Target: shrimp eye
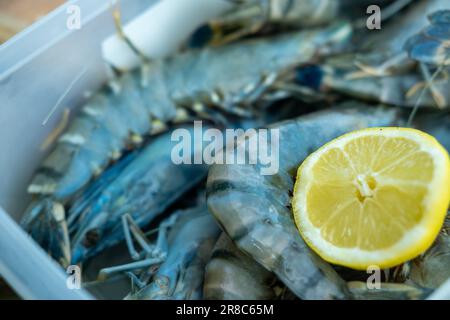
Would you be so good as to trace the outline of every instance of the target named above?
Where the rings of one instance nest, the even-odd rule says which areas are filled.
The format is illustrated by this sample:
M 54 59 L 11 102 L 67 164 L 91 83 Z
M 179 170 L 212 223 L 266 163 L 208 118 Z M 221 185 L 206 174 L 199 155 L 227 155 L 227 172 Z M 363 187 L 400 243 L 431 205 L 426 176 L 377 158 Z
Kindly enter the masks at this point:
M 189 48 L 200 48 L 206 46 L 213 38 L 214 33 L 210 25 L 206 24 L 202 26 L 201 26 L 195 31 L 194 32 L 189 40 L 188 45 Z
M 299 85 L 307 87 L 318 91 L 320 88 L 324 74 L 320 66 L 316 65 L 308 65 L 297 68 L 295 75 L 295 82 Z
M 93 230 L 89 230 L 86 234 L 83 243 L 84 247 L 88 248 L 93 247 L 98 243 L 100 237 L 99 233 L 97 229 L 91 229 Z

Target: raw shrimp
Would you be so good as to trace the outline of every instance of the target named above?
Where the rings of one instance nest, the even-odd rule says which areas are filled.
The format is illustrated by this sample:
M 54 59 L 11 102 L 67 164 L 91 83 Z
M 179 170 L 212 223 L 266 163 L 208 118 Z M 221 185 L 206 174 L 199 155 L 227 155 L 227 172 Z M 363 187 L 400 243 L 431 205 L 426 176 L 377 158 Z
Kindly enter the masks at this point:
M 265 269 L 255 261 L 240 251 L 233 243 L 224 232 L 220 237 L 215 246 L 211 259 L 208 264 L 206 269 L 204 289 L 204 299 L 233 300 L 261 300 L 274 299 L 284 291 L 283 287 L 278 282 L 275 275 Z
M 279 172 L 272 176 L 261 175 L 258 168 L 262 165 L 213 165 L 208 173 L 207 192 L 208 206 L 238 248 L 253 258 L 268 270 L 273 272 L 294 294 L 303 299 L 342 299 L 348 297 L 348 291 L 345 283 L 329 265 L 309 249 L 300 236 L 294 224 L 290 209 L 290 194 L 294 181 L 293 177 L 299 165 L 309 154 L 329 140 L 349 131 L 372 126 L 387 126 L 398 124 L 400 119 L 399 109 L 373 108 L 356 103 L 341 107 L 338 107 L 284 122 L 270 127 L 279 129 Z
M 173 123 L 189 121 L 194 117 L 224 122 L 222 115 L 227 114 L 243 117 L 255 117 L 255 111 L 250 105 L 264 97 L 275 100 L 283 98 L 287 95 L 275 95 L 274 91 L 284 92 L 278 85 L 285 71 L 342 47 L 349 39 L 352 29 L 348 23 L 337 23 L 327 28 L 299 32 L 270 38 L 254 40 L 222 47 L 190 51 L 162 60 L 157 60 L 139 70 L 121 76 L 92 97 L 72 123 L 67 132 L 60 137 L 55 148 L 43 162 L 29 186 L 28 191 L 36 196 L 24 216 L 23 225 L 26 230 L 31 231 L 37 240 L 42 239 L 43 248 L 54 247 L 68 262 L 67 249 L 67 224 L 64 210 L 60 210 L 94 177 L 100 175 L 112 160 L 120 158 L 127 146 L 140 145 L 147 134 L 153 135 L 167 129 Z M 80 227 L 73 247 L 79 247 L 84 240 L 84 236 L 91 228 Z M 52 234 L 60 235 L 56 241 L 53 236 L 48 240 L 48 226 L 53 227 Z M 100 220 L 112 213 L 95 216 Z M 77 259 L 84 255 L 76 253 Z M 93 221 L 84 221 L 85 226 Z

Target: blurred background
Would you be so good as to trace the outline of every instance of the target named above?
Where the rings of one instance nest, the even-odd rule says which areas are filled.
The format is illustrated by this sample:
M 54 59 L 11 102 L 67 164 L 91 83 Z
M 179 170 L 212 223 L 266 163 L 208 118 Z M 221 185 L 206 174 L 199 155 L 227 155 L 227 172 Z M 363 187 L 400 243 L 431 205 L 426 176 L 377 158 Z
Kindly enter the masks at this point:
M 0 44 L 4 42 L 30 25 L 66 1 L 64 0 L 0 0 Z

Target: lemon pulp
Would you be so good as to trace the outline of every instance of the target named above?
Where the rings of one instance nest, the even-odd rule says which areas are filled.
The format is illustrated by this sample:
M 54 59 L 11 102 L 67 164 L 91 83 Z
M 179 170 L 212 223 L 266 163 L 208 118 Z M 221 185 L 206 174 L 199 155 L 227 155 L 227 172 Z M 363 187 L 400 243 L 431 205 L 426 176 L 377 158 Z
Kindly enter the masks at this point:
M 336 139 L 321 148 L 307 158 L 299 168 L 294 189 L 293 206 L 294 216 L 298 229 L 305 240 L 321 257 L 330 262 L 358 269 L 364 269 L 372 265 L 377 265 L 381 268 L 391 267 L 414 257 L 426 250 L 432 243 L 441 228 L 450 200 L 450 163 L 447 151 L 432 137 L 418 130 L 402 128 L 372 128 L 353 132 Z

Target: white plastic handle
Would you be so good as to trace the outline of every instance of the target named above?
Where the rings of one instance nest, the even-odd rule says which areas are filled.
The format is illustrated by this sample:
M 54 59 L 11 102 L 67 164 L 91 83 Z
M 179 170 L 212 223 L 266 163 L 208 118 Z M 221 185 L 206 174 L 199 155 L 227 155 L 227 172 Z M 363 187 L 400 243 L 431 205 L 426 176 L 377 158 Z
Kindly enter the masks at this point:
M 225 0 L 162 0 L 133 20 L 124 27 L 124 31 L 135 47 L 139 49 L 146 57 L 156 58 L 164 56 L 176 50 L 185 39 L 198 27 L 212 18 L 217 16 L 232 7 L 232 2 Z M 102 48 L 104 59 L 119 69 L 129 70 L 137 66 L 140 62 L 139 58 L 119 36 L 116 34 L 103 41 Z

